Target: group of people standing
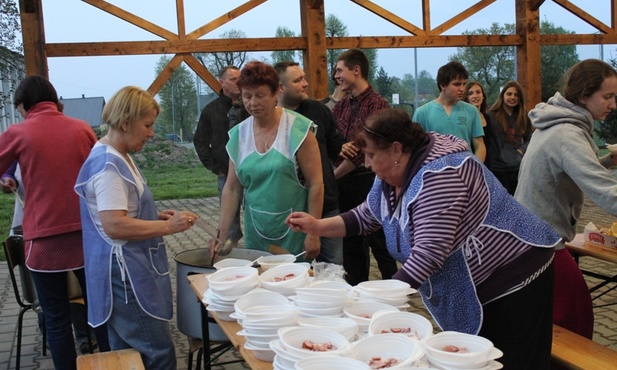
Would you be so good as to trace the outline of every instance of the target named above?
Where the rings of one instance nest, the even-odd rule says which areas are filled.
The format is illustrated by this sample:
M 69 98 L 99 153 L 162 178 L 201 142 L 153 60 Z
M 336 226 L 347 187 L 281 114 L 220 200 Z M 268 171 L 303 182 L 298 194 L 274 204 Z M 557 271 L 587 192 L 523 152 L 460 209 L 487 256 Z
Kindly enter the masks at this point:
M 497 102 L 487 112 L 482 85 L 467 84 L 468 73 L 460 63 L 451 62 L 438 70 L 439 97 L 415 111 L 413 120 L 405 111 L 394 109 L 368 83 L 369 62 L 362 50 L 350 49 L 339 55 L 333 77 L 342 92 L 331 109 L 307 96 L 307 80 L 297 62 L 283 62 L 272 66 L 255 60 L 242 68 L 226 67 L 220 73 L 221 95 L 203 110 L 195 136 L 196 150 L 205 166 L 219 177 L 221 204 L 217 236 L 208 242 L 211 255 L 228 253 L 244 236 L 246 248 L 268 250 L 273 244 L 295 254 L 304 250 L 307 258 L 343 265 L 351 285 L 368 279 L 369 249 L 375 255 L 383 278 L 397 278 L 417 288 L 430 314 L 442 329 L 484 335 L 505 353 L 501 361 L 507 369 L 549 369 L 553 322 L 590 338 L 594 329 L 591 302 L 582 274 L 563 245 L 573 238 L 585 194 L 612 215 L 617 215 L 617 182 L 606 168 L 617 164 L 617 156 L 600 157 L 592 138 L 594 121 L 603 119 L 616 107 L 617 71 L 599 60 L 584 60 L 567 71 L 565 89 L 530 111 L 528 121 L 519 84 L 506 84 Z M 129 153 L 139 152 L 154 134 L 153 126 L 161 109 L 151 93 L 130 85 L 119 90 L 104 107 L 103 118 L 110 130 L 98 140 L 86 123 L 63 115 L 54 86 L 41 76 L 24 78 L 15 92 L 14 105 L 26 120 L 0 134 L 0 174 L 18 161 L 28 198 L 23 219 L 26 263 L 32 273 L 46 322 L 50 350 L 56 369 L 76 369 L 67 292 L 67 270 L 76 273 L 88 304 L 89 323 L 95 328 L 101 350 L 133 347 L 141 353 L 146 369 L 172 369 L 176 367 L 174 344 L 169 329 L 173 303 L 164 236 L 188 230 L 200 216 L 190 211 L 157 210 L 146 180 Z M 510 150 L 502 155 L 490 149 L 494 141 Z M 508 163 L 514 158 L 520 165 L 517 177 Z M 240 224 L 240 205 L 244 205 L 244 231 Z

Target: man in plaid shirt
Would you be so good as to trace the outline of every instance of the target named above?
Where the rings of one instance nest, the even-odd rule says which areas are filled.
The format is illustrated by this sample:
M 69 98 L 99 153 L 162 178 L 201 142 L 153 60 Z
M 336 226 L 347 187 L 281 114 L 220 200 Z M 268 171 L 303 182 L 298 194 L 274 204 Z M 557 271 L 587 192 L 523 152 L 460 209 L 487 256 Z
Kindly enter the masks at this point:
M 375 111 L 389 107 L 388 102 L 372 88 L 368 82 L 369 62 L 365 54 L 360 49 L 349 49 L 340 55 L 337 60 L 335 78 L 345 92 L 349 93 L 346 98 L 340 101 L 335 107 L 333 111 L 340 132 L 347 143 L 352 143 L 357 129 L 363 125 L 367 117 Z M 352 286 L 368 279 L 370 265 L 369 246 L 377 262 L 383 279 L 389 279 L 397 270 L 396 262 L 388 253 L 383 232 L 381 231 L 365 236 L 345 237 L 343 241 L 343 265 L 347 273 L 347 280 Z M 364 167 L 364 153 L 356 152 L 353 146 L 346 145 L 342 152 L 345 158 L 336 162 L 335 175 L 338 181 L 339 193 L 339 205 L 341 213 L 350 210 L 363 202 L 372 186 L 375 175 L 371 170 Z

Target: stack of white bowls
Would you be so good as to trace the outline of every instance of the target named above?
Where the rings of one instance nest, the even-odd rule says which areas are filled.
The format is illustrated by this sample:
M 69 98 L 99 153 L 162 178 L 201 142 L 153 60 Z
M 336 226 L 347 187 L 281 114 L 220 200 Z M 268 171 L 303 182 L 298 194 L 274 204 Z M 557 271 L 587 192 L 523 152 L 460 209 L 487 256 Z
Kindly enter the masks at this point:
M 258 274 L 257 269 L 250 267 L 228 267 L 217 271 L 207 277 L 209 282 L 209 287 L 204 296 L 203 302 L 207 304 L 207 310 L 216 312 L 219 318 L 224 321 L 235 321 L 230 316 L 234 311 L 234 304 L 241 296 L 254 289 L 259 285 L 257 280 Z
M 502 364 L 494 360 L 503 356 L 503 352 L 496 348 L 490 340 L 479 336 L 451 331 L 447 331 L 436 334 L 425 341 L 426 354 L 426 358 L 431 366 L 446 369 L 461 369 L 490 370 L 503 368 Z
M 299 316 L 299 309 L 291 304 L 284 304 L 277 306 L 257 306 L 246 308 L 243 312 L 242 327 L 244 328 L 236 334 L 245 336 L 246 341 L 244 345 L 246 349 L 252 350 L 257 358 L 264 361 L 273 361 L 275 353 L 269 346 L 270 341 L 279 339 L 278 330 L 283 327 L 297 325 L 297 321 Z
M 326 355 L 327 356 L 310 357 L 299 360 L 295 365 L 295 370 L 322 370 L 326 369 L 331 370 L 371 370 L 371 368 L 366 364 L 358 360 L 353 359 L 349 357 L 345 357 Z
M 368 335 L 378 335 L 388 333 L 400 333 L 424 343 L 433 334 L 433 327 L 430 321 L 424 317 L 418 314 L 410 312 L 399 312 L 382 311 L 374 314 L 369 324 L 368 331 Z
M 235 312 L 230 316 L 237 320 L 240 325 L 242 325 L 244 319 L 246 318 L 245 313 L 246 310 L 254 307 L 275 307 L 292 305 L 288 298 L 278 293 L 261 288 L 257 288 L 242 296 L 235 302 L 234 307 Z
M 295 363 L 304 358 L 332 355 L 340 356 L 346 354 L 350 349 L 350 342 L 342 335 L 332 330 L 315 327 L 290 327 L 278 329 L 279 339 L 270 342 L 270 347 L 276 354 L 273 363 L 274 370 L 295 370 Z M 307 348 L 308 347 L 313 347 L 313 349 Z
M 396 307 L 383 303 L 369 301 L 353 302 L 346 306 L 343 311 L 345 316 L 352 319 L 358 323 L 358 329 L 360 334 L 366 334 L 368 331 L 369 325 L 374 314 L 381 311 L 385 311 L 400 312 Z
M 285 296 L 290 296 L 294 294 L 296 289 L 299 288 L 306 287 L 309 283 L 309 276 L 308 271 L 311 265 L 307 263 L 290 263 L 275 266 L 264 272 L 259 277 L 259 283 L 262 288 L 279 293 Z
M 341 334 L 351 342 L 353 342 L 358 331 L 358 323 L 352 319 L 348 318 L 319 317 L 305 318 L 301 317 L 298 321 L 298 326 L 309 327 L 316 327 L 335 331 Z
M 405 369 L 411 368 L 415 362 L 421 359 L 424 355 L 425 351 L 419 341 L 410 338 L 402 334 L 381 334 L 383 335 L 368 336 L 354 343 L 351 351 L 348 356 L 367 364 L 372 368 Z
M 354 287 L 355 297 L 360 300 L 371 301 L 388 304 L 402 310 L 408 308 L 409 295 L 418 292 L 414 289 L 410 288 L 409 284 L 399 280 L 393 279 L 387 279 L 385 280 L 374 280 L 362 282 Z
M 339 317 L 343 316 L 343 310 L 347 303 L 351 290 L 351 286 L 344 282 L 324 282 L 313 284 L 307 287 L 295 289 L 295 295 L 289 298 L 300 308 L 302 317 Z

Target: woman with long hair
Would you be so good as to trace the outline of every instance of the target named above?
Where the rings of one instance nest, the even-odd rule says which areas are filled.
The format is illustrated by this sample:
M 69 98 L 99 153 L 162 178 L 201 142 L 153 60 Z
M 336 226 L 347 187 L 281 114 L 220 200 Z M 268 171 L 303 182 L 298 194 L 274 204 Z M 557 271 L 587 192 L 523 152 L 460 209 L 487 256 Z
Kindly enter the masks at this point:
M 520 84 L 515 81 L 508 81 L 503 87 L 496 102 L 490 107 L 489 112 L 492 122 L 491 126 L 492 140 L 490 159 L 488 166 L 509 193 L 513 195 L 518 183 L 518 175 L 521 161 L 531 138 L 532 128 L 527 113 L 523 90 Z

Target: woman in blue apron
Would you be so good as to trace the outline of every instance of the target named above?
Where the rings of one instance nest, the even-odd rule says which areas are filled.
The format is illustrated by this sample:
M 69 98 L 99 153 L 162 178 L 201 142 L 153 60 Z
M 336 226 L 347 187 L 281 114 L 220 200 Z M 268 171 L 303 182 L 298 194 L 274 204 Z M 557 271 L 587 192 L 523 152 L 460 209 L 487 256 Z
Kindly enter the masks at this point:
M 103 121 L 109 125 L 109 132 L 96 143 L 80 172 L 75 188 L 80 197 L 81 217 L 83 232 L 87 287 L 89 298 L 88 313 L 89 323 L 94 327 L 107 323 L 110 347 L 114 350 L 133 348 L 140 352 L 146 369 L 156 369 L 167 370 L 176 368 L 175 350 L 168 323 L 173 313 L 173 300 L 166 249 L 162 236 L 184 231 L 192 227 L 199 216 L 191 212 L 169 210 L 157 211 L 152 194 L 142 174 L 128 153 L 141 151 L 148 140 L 154 136 L 153 126 L 160 109 L 151 94 L 136 87 L 125 87 L 116 93 L 106 105 L 103 111 Z
M 550 227 L 515 201 L 485 166 L 467 151 L 466 143 L 455 137 L 424 132 L 420 126 L 411 122 L 408 114 L 401 110 L 387 109 L 373 114 L 357 134 L 356 141 L 365 153 L 365 165 L 375 172 L 377 179 L 365 202 L 356 208 L 337 217 L 319 220 L 302 213 L 293 213 L 287 221 L 295 230 L 329 236 L 365 234 L 383 227 L 390 254 L 404 266 L 393 276 L 418 289 L 427 308 L 441 329 L 481 335 L 491 340 L 505 355 L 499 360 L 508 369 L 549 368 L 552 336 L 552 312 L 551 308 L 553 247 L 561 240 Z

